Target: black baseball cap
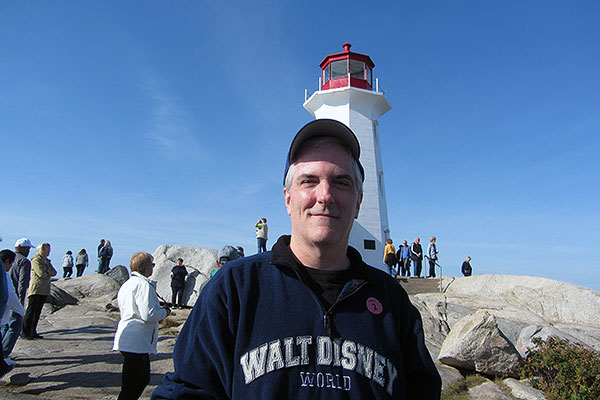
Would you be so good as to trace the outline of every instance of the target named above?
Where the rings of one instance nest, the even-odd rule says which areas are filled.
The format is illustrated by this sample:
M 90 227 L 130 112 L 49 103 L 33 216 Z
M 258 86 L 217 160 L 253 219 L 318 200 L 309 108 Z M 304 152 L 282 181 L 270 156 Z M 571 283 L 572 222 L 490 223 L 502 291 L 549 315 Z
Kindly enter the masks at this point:
M 295 136 L 290 146 L 286 160 L 284 175 L 284 182 L 290 166 L 293 162 L 298 152 L 307 140 L 317 137 L 333 137 L 338 139 L 350 152 L 357 163 L 361 174 L 361 179 L 364 183 L 364 169 L 360 162 L 360 145 L 357 138 L 350 128 L 341 122 L 331 119 L 317 119 L 308 123 L 301 128 Z

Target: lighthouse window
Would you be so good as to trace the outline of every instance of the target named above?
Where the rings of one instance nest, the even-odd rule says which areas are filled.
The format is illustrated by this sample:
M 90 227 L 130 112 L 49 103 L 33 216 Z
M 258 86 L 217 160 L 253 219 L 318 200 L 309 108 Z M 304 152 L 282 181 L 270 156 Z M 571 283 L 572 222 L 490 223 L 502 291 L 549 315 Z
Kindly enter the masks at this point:
M 335 61 L 331 62 L 331 79 L 334 79 L 347 77 L 348 72 L 347 67 L 347 61 L 349 60 L 337 60 L 339 61 Z
M 365 79 L 365 66 L 364 62 L 359 61 L 351 59 L 349 64 L 350 70 L 350 74 L 352 78 Z
M 372 74 L 372 71 L 370 67 L 367 67 L 366 72 L 367 72 L 367 76 L 366 79 L 368 83 L 372 86 L 372 82 L 371 78 Z
M 329 64 L 324 68 L 323 73 L 323 84 L 324 84 L 329 81 L 330 73 L 330 64 Z

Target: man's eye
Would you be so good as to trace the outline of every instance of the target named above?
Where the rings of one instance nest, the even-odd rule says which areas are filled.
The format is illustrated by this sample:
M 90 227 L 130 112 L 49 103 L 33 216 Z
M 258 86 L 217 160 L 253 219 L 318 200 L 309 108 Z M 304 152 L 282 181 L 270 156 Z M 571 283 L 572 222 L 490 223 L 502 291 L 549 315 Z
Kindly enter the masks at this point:
M 348 180 L 336 180 L 338 181 L 334 181 L 334 184 L 340 187 L 345 188 L 350 187 L 352 183 Z

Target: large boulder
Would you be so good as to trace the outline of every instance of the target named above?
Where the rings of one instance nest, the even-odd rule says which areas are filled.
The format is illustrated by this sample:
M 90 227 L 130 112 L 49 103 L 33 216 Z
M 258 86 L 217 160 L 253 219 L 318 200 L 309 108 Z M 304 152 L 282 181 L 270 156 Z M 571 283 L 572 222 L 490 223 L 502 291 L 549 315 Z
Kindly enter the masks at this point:
M 531 325 L 522 329 L 515 346 L 523 358 L 527 355 L 528 350 L 536 347 L 533 341 L 534 338 L 538 338 L 545 340 L 549 337 L 555 337 L 568 340 L 574 343 L 578 343 L 591 350 L 591 347 L 580 341 L 575 337 L 552 326 L 547 326 Z
M 78 301 L 76 298 L 66 291 L 56 286 L 55 284 L 51 284 L 50 295 L 46 299 L 46 303 L 51 304 L 54 310 L 59 309 L 67 305 L 77 305 Z
M 505 394 L 494 382 L 487 380 L 487 381 L 477 386 L 473 387 L 469 389 L 469 393 L 470 399 L 475 400 L 510 400 L 510 397 Z
M 105 273 L 105 275 L 110 277 L 119 283 L 119 285 L 123 285 L 129 278 L 130 277 L 128 269 L 125 266 L 121 265 L 117 265 Z
M 529 382 L 516 380 L 512 378 L 507 378 L 502 381 L 503 384 L 510 389 L 512 396 L 518 399 L 527 400 L 547 400 L 543 392 L 534 388 L 529 385 Z
M 456 367 L 475 371 L 483 374 L 501 376 L 507 375 L 516 377 L 515 370 L 516 366 L 521 357 L 515 348 L 502 333 L 498 327 L 495 316 L 486 311 L 481 310 L 460 320 L 452 329 L 442 344 L 438 358 L 442 363 Z
M 446 292 L 447 296 L 458 295 L 484 299 L 490 302 L 497 302 L 514 305 L 517 309 L 525 311 L 540 317 L 545 321 L 551 323 L 563 323 L 590 326 L 600 326 L 600 292 L 568 283 L 545 278 L 525 276 L 499 275 L 486 274 L 456 279 L 447 286 Z
M 197 247 L 176 245 L 172 246 L 166 245 L 162 245 L 157 248 L 153 254 L 155 266 L 151 278 L 157 282 L 157 292 L 165 301 L 170 302 L 172 297 L 170 273 L 179 258 L 183 259 L 188 272 L 183 299 L 184 304 L 190 306 L 194 305 L 203 286 L 209 278 L 210 274 L 216 266 L 216 260 L 217 252 L 216 250 Z
M 73 296 L 79 299 L 94 299 L 101 303 L 104 302 L 108 302 L 116 296 L 121 285 L 115 280 L 107 275 L 95 273 L 72 279 L 61 279 L 53 282 L 53 285 L 69 293 Z

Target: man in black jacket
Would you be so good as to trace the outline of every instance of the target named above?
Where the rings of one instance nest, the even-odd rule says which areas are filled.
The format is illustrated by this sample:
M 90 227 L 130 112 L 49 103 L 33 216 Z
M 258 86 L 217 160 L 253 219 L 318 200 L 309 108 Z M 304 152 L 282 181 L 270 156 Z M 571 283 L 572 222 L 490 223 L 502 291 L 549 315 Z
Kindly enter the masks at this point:
M 422 248 L 420 244 L 420 238 L 417 236 L 411 246 L 411 257 L 414 267 L 414 277 L 420 277 L 422 268 L 423 253 Z

